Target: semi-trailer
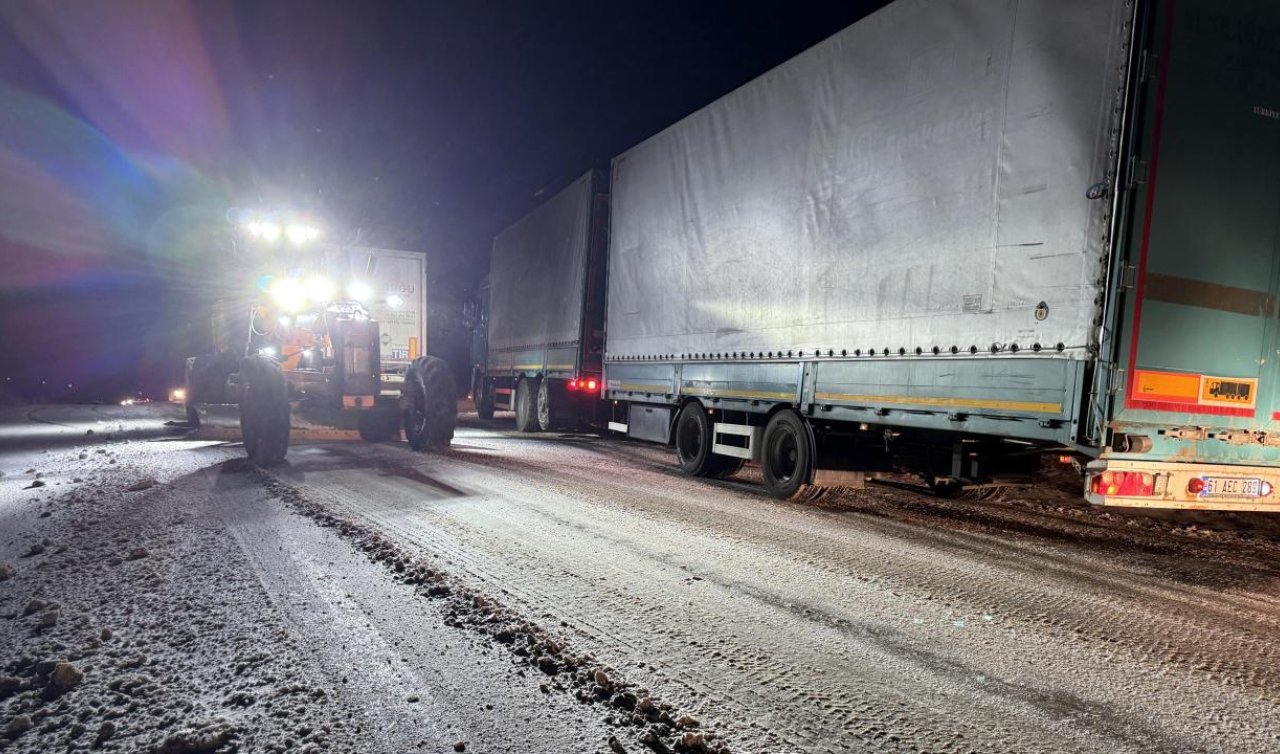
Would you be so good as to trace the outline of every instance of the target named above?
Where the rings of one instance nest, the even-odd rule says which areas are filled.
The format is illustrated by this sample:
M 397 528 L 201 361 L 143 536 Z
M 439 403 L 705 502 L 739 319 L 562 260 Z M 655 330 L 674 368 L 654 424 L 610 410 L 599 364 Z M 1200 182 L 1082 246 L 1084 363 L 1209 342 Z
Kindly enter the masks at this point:
M 1280 75 L 1280 5 L 1193 0 L 899 0 L 628 150 L 612 160 L 606 217 L 590 221 L 608 230 L 603 374 L 598 391 L 608 428 L 633 438 L 671 444 L 685 472 L 722 477 L 755 460 L 770 493 L 787 498 L 809 483 L 859 484 L 871 478 L 913 472 L 944 494 L 1032 471 L 1045 453 L 1073 456 L 1086 464 L 1085 494 L 1094 504 L 1270 511 L 1280 507 L 1280 327 Z M 516 313 L 528 291 L 512 273 L 512 257 L 546 270 L 571 247 L 547 243 L 514 255 L 494 244 L 490 308 Z M 558 289 L 566 321 L 583 322 L 594 278 L 574 272 L 573 287 Z M 510 379 L 530 389 L 551 372 L 546 358 Z M 556 378 L 578 385 L 594 366 L 576 363 Z
M 481 418 L 492 418 L 495 408 L 515 411 L 517 429 L 528 432 L 583 424 L 593 417 L 600 392 L 604 346 L 605 263 L 608 209 L 607 176 L 601 171 L 588 172 L 494 239 L 486 296 L 482 291 L 478 334 L 473 361 L 472 396 Z

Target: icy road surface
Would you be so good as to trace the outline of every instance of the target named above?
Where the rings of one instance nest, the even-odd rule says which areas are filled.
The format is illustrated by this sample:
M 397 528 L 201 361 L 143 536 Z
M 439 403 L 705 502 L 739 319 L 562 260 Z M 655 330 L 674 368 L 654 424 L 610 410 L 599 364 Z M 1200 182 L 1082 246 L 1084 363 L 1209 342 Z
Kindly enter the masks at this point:
M 157 749 L 177 731 L 267 752 L 290 742 L 324 751 L 645 752 L 686 742 L 692 752 L 720 746 L 736 752 L 1280 752 L 1280 522 L 1263 517 L 1131 513 L 1087 508 L 1074 492 L 1044 487 L 985 502 L 940 500 L 886 487 L 789 503 L 769 499 L 748 477 L 715 484 L 678 475 L 663 448 L 568 434 L 525 436 L 470 418 L 445 456 L 413 455 L 403 443 L 295 445 L 286 464 L 263 476 L 235 461 L 235 446 L 137 436 L 106 445 L 119 463 L 98 462 L 86 439 L 43 451 L 0 442 L 0 560 L 16 567 L 0 592 L 0 651 L 16 653 L 33 641 L 46 661 L 75 648 L 72 638 L 42 643 L 28 599 L 56 600 L 90 630 L 145 621 L 94 602 L 66 580 L 36 583 L 46 554 L 22 557 L 32 542 L 129 551 L 128 533 L 154 541 L 144 562 L 202 562 L 189 589 L 202 594 L 211 578 L 229 579 L 240 608 L 220 608 L 219 641 L 260 645 L 258 677 L 291 673 L 290 713 L 325 738 L 292 734 L 261 704 L 272 696 L 232 671 L 245 657 L 192 640 L 160 659 L 179 669 L 191 654 L 219 689 L 179 688 L 195 709 L 144 718 L 136 738 L 107 737 L 124 751 Z M 0 738 L 19 751 L 40 751 L 41 722 L 77 715 L 77 694 L 94 692 L 95 675 L 125 672 L 88 652 L 83 685 L 37 704 L 34 691 L 5 696 L 3 675 L 53 686 L 51 665 L 28 672 L 0 654 Z M 180 596 L 183 574 L 170 568 L 139 588 L 139 614 Z M 640 715 L 649 694 L 672 711 L 665 724 Z M 101 705 L 86 718 L 78 746 L 94 744 Z M 36 464 L 61 485 L 26 490 Z M 139 512 L 163 511 L 165 525 L 150 533 Z M 225 698 L 254 690 L 257 706 L 226 706 Z M 142 474 L 154 477 L 154 488 L 119 492 Z M 33 726 L 16 735 L 2 733 L 22 713 Z M 497 632 L 499 625 L 522 625 L 532 639 Z M 55 725 L 45 736 L 62 746 L 66 733 Z M 72 705 L 63 713 L 38 712 L 61 701 Z M 146 703 L 116 720 L 150 714 Z M 641 742 L 656 725 L 667 737 Z

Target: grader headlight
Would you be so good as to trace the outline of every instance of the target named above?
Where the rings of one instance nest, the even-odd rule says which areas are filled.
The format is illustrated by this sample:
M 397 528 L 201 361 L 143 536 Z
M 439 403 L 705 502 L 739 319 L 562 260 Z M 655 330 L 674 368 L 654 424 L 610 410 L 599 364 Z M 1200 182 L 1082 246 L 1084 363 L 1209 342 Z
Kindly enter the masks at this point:
M 271 283 L 268 290 L 274 304 L 280 309 L 289 313 L 297 313 L 306 307 L 308 297 L 306 289 L 300 281 L 291 277 L 282 276 L 274 279 Z
M 326 304 L 336 299 L 336 287 L 332 279 L 317 273 L 309 276 L 305 283 L 305 293 L 308 300 L 316 304 Z

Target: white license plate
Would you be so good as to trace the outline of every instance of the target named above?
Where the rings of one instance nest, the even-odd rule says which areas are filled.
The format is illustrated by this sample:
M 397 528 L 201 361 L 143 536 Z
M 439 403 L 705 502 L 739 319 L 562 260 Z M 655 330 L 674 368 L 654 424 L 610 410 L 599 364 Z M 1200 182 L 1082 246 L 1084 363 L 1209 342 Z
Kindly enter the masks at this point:
M 1200 497 L 1232 497 L 1257 498 L 1262 496 L 1262 480 L 1257 478 L 1240 478 L 1203 476 L 1205 485 Z

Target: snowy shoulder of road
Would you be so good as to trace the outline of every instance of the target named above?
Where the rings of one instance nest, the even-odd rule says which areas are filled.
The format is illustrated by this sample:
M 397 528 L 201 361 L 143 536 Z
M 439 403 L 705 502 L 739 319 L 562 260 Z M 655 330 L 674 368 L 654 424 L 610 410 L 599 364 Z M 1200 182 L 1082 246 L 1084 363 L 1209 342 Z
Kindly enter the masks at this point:
M 0 751 L 94 750 L 139 752 L 402 752 L 411 751 L 592 752 L 609 750 L 611 706 L 583 704 L 561 684 L 488 634 L 460 624 L 456 603 L 427 597 L 428 586 L 415 585 L 326 527 L 289 511 L 278 495 L 269 496 L 265 478 L 239 459 L 240 448 L 174 438 L 122 441 L 83 428 L 92 410 L 52 411 L 60 425 L 77 428 L 78 442 L 67 444 L 64 430 L 53 432 L 53 449 L 28 446 L 0 455 L 0 742 Z

